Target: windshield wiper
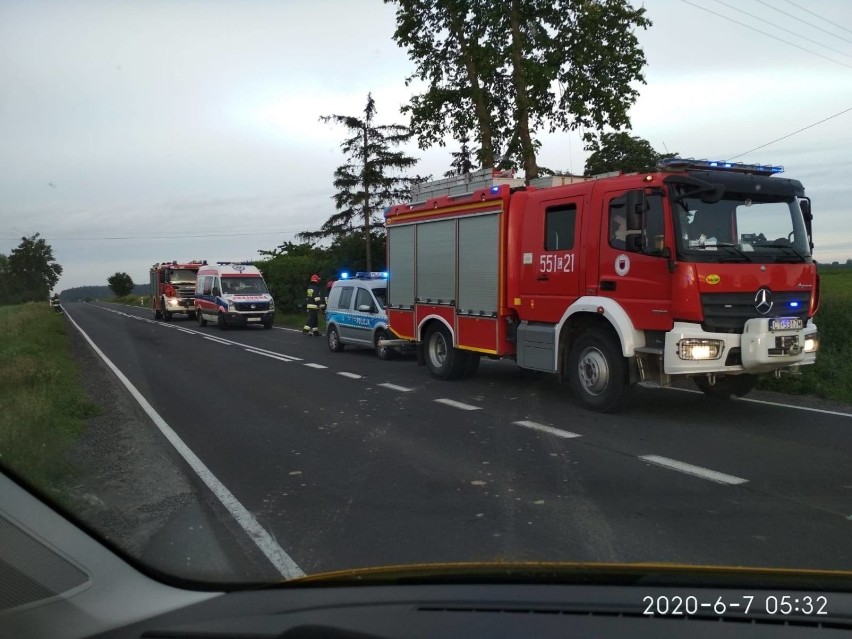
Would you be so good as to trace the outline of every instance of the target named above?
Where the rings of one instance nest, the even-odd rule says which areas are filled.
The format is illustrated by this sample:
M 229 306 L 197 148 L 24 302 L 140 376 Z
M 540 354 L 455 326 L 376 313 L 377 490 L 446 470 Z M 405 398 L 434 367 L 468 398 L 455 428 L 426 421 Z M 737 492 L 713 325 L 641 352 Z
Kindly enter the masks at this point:
M 711 244 L 705 243 L 697 247 L 700 249 L 714 248 L 718 247 L 732 249 L 737 256 L 748 262 L 754 262 L 746 253 L 741 250 L 737 244 L 721 242 L 716 242 Z
M 802 262 L 806 262 L 807 260 L 805 256 L 795 249 L 792 245 L 772 244 L 761 244 L 756 247 L 761 249 L 770 248 L 786 250 L 792 251 L 793 254 Z M 776 262 L 779 260 L 776 258 Z

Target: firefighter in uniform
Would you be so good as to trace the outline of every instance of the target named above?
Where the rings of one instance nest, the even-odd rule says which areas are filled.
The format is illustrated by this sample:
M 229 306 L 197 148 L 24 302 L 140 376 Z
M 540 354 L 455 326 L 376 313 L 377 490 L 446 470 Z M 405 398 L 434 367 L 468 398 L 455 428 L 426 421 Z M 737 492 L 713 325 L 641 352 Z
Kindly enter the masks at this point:
M 310 279 L 306 294 L 306 305 L 308 316 L 307 321 L 303 328 L 303 334 L 307 335 L 312 334 L 316 336 L 321 336 L 318 327 L 318 311 L 325 307 L 323 292 L 320 286 L 320 277 L 315 273 Z

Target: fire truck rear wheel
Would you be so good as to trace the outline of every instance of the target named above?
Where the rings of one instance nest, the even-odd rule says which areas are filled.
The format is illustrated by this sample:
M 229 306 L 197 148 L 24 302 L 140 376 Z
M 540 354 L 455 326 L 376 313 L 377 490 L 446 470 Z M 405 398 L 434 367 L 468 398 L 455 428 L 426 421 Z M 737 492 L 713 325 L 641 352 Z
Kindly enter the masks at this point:
M 454 348 L 449 330 L 441 324 L 434 324 L 428 329 L 425 341 L 425 362 L 430 374 L 439 379 L 446 380 L 458 378 L 463 374 L 466 361 L 466 353 Z
M 381 348 L 378 344 L 379 340 L 389 339 L 388 333 L 383 329 L 378 329 L 375 334 L 374 341 L 375 351 L 378 358 L 382 360 L 388 360 L 393 359 L 396 354 L 395 350 L 391 347 L 385 346 Z
M 612 412 L 622 407 L 629 397 L 632 388 L 629 382 L 628 368 L 627 363 L 615 338 L 607 332 L 599 330 L 592 330 L 576 339 L 568 352 L 566 362 L 566 373 L 575 396 L 587 408 L 600 412 Z
M 200 310 L 196 310 L 196 318 L 198 323 L 200 327 L 206 327 L 208 322 L 207 321 L 203 316 Z
M 730 399 L 743 396 L 750 392 L 754 387 L 757 380 L 756 376 L 749 374 L 740 374 L 742 375 L 722 376 L 717 377 L 714 384 L 711 386 L 707 377 L 695 377 L 694 380 L 696 385 L 704 394 L 717 399 Z

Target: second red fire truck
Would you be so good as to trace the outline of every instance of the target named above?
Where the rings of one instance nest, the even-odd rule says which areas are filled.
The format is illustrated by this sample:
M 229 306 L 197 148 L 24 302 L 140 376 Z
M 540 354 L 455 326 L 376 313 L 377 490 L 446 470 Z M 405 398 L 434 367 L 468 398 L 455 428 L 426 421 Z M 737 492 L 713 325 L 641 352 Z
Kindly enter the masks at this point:
M 194 302 L 196 280 L 198 269 L 205 265 L 207 261 L 193 261 L 186 263 L 172 262 L 155 263 L 150 270 L 150 286 L 152 301 L 152 307 L 155 319 L 171 320 L 174 314 L 186 314 L 189 320 L 194 320 L 196 316 Z
M 482 356 L 514 359 L 521 368 L 558 374 L 587 408 L 602 411 L 616 411 L 628 401 L 631 387 L 639 382 L 669 385 L 673 378 L 691 377 L 704 393 L 721 397 L 742 396 L 751 390 L 759 374 L 793 372 L 815 361 L 820 339 L 813 318 L 819 303 L 819 279 L 812 255 L 811 206 L 800 181 L 778 177 L 781 167 L 675 159 L 663 163 L 656 172 L 606 176 L 595 179 L 550 178 L 547 185 L 518 186 L 487 171 L 422 186 L 411 203 L 391 207 L 386 213 L 389 326 L 398 337 L 418 345 L 418 358 L 436 378 L 449 379 L 474 374 Z

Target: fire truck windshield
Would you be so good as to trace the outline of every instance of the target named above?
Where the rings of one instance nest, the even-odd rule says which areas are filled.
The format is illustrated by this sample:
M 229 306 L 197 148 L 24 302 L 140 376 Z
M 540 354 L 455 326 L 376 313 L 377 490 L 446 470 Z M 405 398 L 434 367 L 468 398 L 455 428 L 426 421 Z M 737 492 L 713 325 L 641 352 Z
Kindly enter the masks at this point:
M 176 284 L 194 284 L 196 281 L 197 271 L 188 269 L 172 269 L 168 271 L 167 280 L 169 283 Z
M 758 262 L 810 262 L 809 241 L 801 209 L 795 196 L 787 195 L 751 193 L 747 194 L 726 191 L 720 200 L 710 203 L 691 197 L 674 198 L 672 203 L 678 248 L 681 259 L 689 261 L 723 261 L 738 260 Z

